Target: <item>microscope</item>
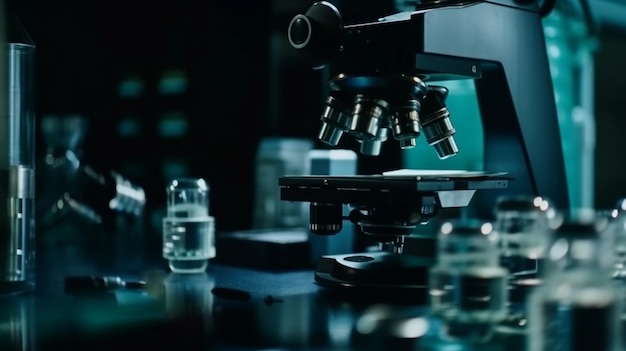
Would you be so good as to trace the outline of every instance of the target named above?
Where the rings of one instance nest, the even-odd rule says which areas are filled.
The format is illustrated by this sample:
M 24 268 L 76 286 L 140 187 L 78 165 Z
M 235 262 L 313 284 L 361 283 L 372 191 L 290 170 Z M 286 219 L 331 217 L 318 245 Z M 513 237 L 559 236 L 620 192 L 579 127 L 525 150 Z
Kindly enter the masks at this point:
M 448 92 L 445 81 L 471 78 L 475 84 L 484 135 L 484 155 L 484 171 L 442 172 L 438 174 L 382 174 L 349 176 L 311 176 L 287 175 L 279 178 L 282 201 L 310 202 L 310 230 L 317 235 L 332 235 L 338 233 L 344 219 L 356 223 L 362 233 L 386 245 L 390 249 L 373 252 L 321 257 L 314 278 L 320 286 L 336 288 L 422 289 L 426 284 L 427 268 L 433 263 L 420 257 L 402 254 L 404 240 L 417 226 L 434 218 L 440 209 L 466 207 L 479 189 L 481 194 L 471 203 L 477 207 L 479 216 L 490 217 L 498 196 L 513 195 L 545 196 L 559 208 L 568 208 L 569 204 L 560 134 L 541 18 L 540 4 L 534 0 L 423 0 L 416 4 L 414 11 L 396 13 L 364 23 L 344 24 L 338 7 L 328 2 L 316 2 L 303 14 L 296 15 L 289 24 L 288 41 L 314 69 L 328 68 L 328 89 L 318 139 L 331 146 L 337 146 L 343 136 L 349 136 L 358 140 L 361 154 L 381 157 L 382 142 L 396 142 L 401 149 L 415 148 L 417 139 L 421 134 L 442 160 L 460 153 L 454 138 L 456 131 L 445 102 Z M 349 216 L 342 216 L 342 204 L 348 204 L 352 210 Z

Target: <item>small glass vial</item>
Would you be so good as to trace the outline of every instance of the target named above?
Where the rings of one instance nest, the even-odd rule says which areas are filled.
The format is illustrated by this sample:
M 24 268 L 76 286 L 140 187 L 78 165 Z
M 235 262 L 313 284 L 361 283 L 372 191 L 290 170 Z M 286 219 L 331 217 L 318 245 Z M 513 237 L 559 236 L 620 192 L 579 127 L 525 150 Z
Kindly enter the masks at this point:
M 214 218 L 209 215 L 209 204 L 208 199 L 209 187 L 206 181 L 200 178 L 187 178 L 172 180 L 166 189 L 167 199 L 167 210 L 166 215 L 163 219 L 163 257 L 168 260 L 171 271 L 177 273 L 200 273 L 205 271 L 208 264 L 208 260 L 215 257 Z
M 441 320 L 443 328 L 443 336 L 453 339 L 459 339 L 475 342 L 488 341 L 492 334 L 493 327 L 505 319 L 507 315 L 507 302 L 508 298 L 507 287 L 508 271 L 499 264 L 498 235 L 491 223 L 474 220 L 456 220 L 442 224 L 438 236 L 438 249 L 437 264 L 429 271 L 429 294 L 431 314 Z
M 609 219 L 605 216 L 599 216 L 593 209 L 571 211 L 565 215 L 561 224 L 554 231 L 547 251 L 543 283 L 530 294 L 528 304 L 528 321 L 529 331 L 527 345 L 527 351 L 612 351 L 623 350 L 622 345 L 620 321 L 621 303 L 615 286 L 610 277 L 610 255 L 606 255 L 611 242 L 605 231 Z
M 501 255 L 511 274 L 525 274 L 529 267 L 533 267 L 529 273 L 536 273 L 536 261 L 543 256 L 548 242 L 551 221 L 557 220 L 557 212 L 547 199 L 541 197 L 527 196 L 505 196 L 498 199 L 495 208 L 495 220 L 494 225 L 500 236 L 499 242 L 501 250 Z M 531 262 L 522 262 L 527 260 Z
M 540 273 L 542 269 L 545 252 L 549 242 L 551 227 L 560 220 L 560 214 L 548 200 L 542 197 L 522 195 L 515 196 L 503 196 L 498 199 L 494 211 L 495 220 L 494 225 L 499 234 L 500 262 L 510 272 L 509 285 L 509 300 L 513 315 L 519 316 L 520 320 L 514 322 L 524 324 L 521 318 L 525 318 L 523 311 L 526 299 L 529 292 L 541 283 Z

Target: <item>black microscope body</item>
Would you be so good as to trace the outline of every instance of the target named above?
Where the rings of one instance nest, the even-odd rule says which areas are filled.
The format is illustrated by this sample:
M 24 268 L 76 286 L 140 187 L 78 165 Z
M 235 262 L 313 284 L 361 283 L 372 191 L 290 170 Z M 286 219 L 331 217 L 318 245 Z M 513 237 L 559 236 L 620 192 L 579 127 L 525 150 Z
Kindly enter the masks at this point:
M 440 0 L 418 3 L 414 11 L 398 13 L 365 23 L 344 25 L 337 7 L 327 2 L 314 3 L 305 14 L 294 16 L 288 31 L 290 44 L 300 51 L 313 68 L 327 67 L 330 74 L 327 97 L 319 139 L 335 147 L 342 136 L 349 135 L 360 141 L 362 154 L 378 155 L 381 143 L 394 138 L 403 149 L 414 147 L 416 138 L 423 135 L 442 160 L 459 152 L 454 139 L 455 131 L 445 104 L 446 93 L 445 80 L 472 79 L 475 85 L 484 135 L 484 155 L 484 172 L 464 175 L 331 177 L 287 175 L 279 179 L 282 200 L 311 202 L 311 230 L 320 234 L 337 233 L 342 219 L 339 204 L 349 204 L 356 210 L 350 218 L 367 234 L 399 243 L 418 223 L 424 223 L 437 214 L 438 208 L 467 206 L 475 190 L 482 190 L 476 204 L 481 217 L 490 216 L 497 197 L 508 195 L 546 196 L 559 209 L 570 207 L 560 133 L 539 4 L 535 1 L 507 0 Z M 455 111 L 456 118 L 463 118 L 463 111 Z M 349 276 L 359 269 L 351 267 Z

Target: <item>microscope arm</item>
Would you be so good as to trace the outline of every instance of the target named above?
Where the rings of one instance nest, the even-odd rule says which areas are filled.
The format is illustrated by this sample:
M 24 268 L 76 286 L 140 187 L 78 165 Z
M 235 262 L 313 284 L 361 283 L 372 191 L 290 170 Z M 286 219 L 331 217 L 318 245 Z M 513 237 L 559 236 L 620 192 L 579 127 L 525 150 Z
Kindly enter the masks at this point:
M 476 89 L 484 132 L 484 169 L 489 170 L 505 170 L 516 180 L 510 184 L 508 192 L 544 196 L 552 200 L 558 208 L 569 208 L 569 202 L 564 161 L 554 95 L 541 18 L 537 13 L 486 3 L 479 3 L 462 9 L 454 8 L 426 12 L 413 19 L 421 24 L 423 32 L 421 53 L 425 55 L 443 55 L 449 57 L 461 57 L 476 60 L 476 70 L 482 73 L 480 79 L 475 79 Z M 455 33 L 463 33 L 462 40 L 453 40 Z M 415 67 L 422 68 L 419 53 Z M 494 200 L 488 200 L 489 209 L 493 206 Z M 474 65 L 468 68 L 473 71 Z

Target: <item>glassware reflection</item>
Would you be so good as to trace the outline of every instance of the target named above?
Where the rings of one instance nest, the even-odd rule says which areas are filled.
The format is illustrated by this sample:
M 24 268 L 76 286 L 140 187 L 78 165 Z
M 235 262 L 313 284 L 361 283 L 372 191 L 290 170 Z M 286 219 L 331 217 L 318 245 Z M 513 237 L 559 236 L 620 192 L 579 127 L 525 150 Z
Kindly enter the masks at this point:
M 37 349 L 35 326 L 35 316 L 34 301 L 33 297 L 16 296 L 14 297 L 7 297 L 0 300 L 0 348 L 4 351 L 36 351 Z
M 163 279 L 164 295 L 164 300 L 166 312 L 170 317 L 177 319 L 183 319 L 196 320 L 201 323 L 202 330 L 205 335 L 212 333 L 213 327 L 213 296 L 211 292 L 215 285 L 214 279 L 209 275 L 204 273 L 192 274 L 170 273 Z
M 423 347 L 422 339 L 432 330 L 431 323 L 422 309 L 414 307 L 400 306 L 384 304 L 378 304 L 369 307 L 364 312 L 357 320 L 355 324 L 354 333 L 358 346 L 364 350 L 380 350 L 384 349 L 403 350 L 421 350 Z
M 314 325 L 318 325 L 322 325 L 322 320 L 317 324 L 312 320 L 316 317 L 315 308 L 309 295 L 296 295 L 288 298 L 280 300 L 276 303 L 271 303 L 261 304 L 256 307 L 256 320 L 259 330 L 260 343 L 269 346 L 283 346 L 300 348 L 312 345 L 315 340 L 312 340 L 313 333 L 311 332 Z M 273 321 L 268 324 L 267 321 Z

